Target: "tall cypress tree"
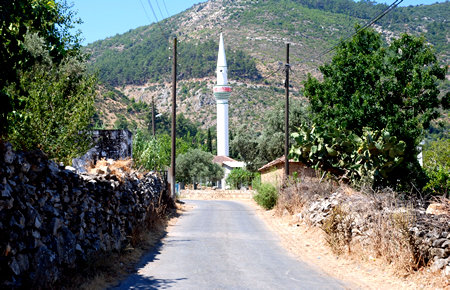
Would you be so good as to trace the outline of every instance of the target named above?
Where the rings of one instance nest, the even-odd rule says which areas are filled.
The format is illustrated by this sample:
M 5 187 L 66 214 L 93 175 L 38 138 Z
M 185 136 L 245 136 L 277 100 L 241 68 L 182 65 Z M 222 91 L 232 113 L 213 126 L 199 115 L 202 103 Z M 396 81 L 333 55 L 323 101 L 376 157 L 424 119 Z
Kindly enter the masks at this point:
M 208 128 L 207 137 L 207 148 L 208 152 L 212 153 L 213 152 L 212 143 L 212 138 L 210 128 Z

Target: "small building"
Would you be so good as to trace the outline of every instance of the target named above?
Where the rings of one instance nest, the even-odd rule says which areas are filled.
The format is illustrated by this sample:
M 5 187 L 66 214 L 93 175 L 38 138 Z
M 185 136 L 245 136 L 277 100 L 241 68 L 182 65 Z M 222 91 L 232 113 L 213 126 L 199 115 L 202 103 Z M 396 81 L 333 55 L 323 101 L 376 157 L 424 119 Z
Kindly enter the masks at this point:
M 240 161 L 237 161 L 227 156 L 215 156 L 213 160 L 213 162 L 220 165 L 224 170 L 224 178 L 217 183 L 217 188 L 222 189 L 228 189 L 228 186 L 226 186 L 226 179 L 230 173 L 234 168 L 241 168 L 245 167 L 245 163 Z
M 285 157 L 283 156 L 270 162 L 258 169 L 261 175 L 261 183 L 268 183 L 272 184 L 277 187 L 279 187 L 283 184 L 284 176 Z M 304 176 L 315 177 L 315 171 L 311 168 L 307 167 L 306 165 L 301 162 L 295 161 L 291 159 L 289 162 L 289 176 L 292 176 L 296 171 L 299 176 Z
M 72 160 L 72 166 L 80 172 L 86 172 L 86 166 L 90 163 L 95 164 L 98 160 L 105 159 L 111 159 L 116 160 L 132 158 L 132 154 L 133 134 L 128 130 L 112 130 L 92 130 L 92 148 L 87 153 L 80 157 Z

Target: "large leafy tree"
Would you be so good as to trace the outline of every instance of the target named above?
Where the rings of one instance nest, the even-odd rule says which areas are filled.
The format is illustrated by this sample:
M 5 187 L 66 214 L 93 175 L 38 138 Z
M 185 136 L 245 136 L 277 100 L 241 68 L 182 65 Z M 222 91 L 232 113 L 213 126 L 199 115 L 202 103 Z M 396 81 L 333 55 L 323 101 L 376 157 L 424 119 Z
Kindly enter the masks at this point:
M 224 175 L 223 169 L 217 164 L 213 162 L 213 156 L 211 153 L 203 151 L 199 149 L 190 149 L 185 153 L 178 156 L 176 160 L 176 176 L 177 180 L 187 183 L 192 182 L 197 182 L 203 180 L 208 180 L 213 181 L 220 180 Z
M 446 67 L 440 67 L 432 48 L 425 43 L 424 39 L 405 34 L 392 42 L 389 46 L 385 46 L 381 39 L 380 35 L 372 30 L 364 30 L 354 36 L 351 40 L 340 44 L 331 62 L 320 67 L 323 77 L 322 81 L 309 76 L 304 89 L 305 96 L 309 99 L 313 115 L 313 121 L 320 126 L 337 127 L 352 131 L 361 137 L 365 127 L 369 127 L 375 130 L 386 130 L 393 136 L 406 143 L 404 162 L 390 176 L 391 181 L 401 180 L 406 181 L 418 176 L 421 171 L 417 161 L 417 148 L 423 137 L 424 131 L 429 125 L 431 121 L 439 115 L 438 110 L 441 104 L 448 104 L 447 100 L 439 98 L 438 81 L 445 78 Z
M 76 22 L 68 4 L 46 0 L 0 0 L 0 80 L 0 98 L 2 105 L 0 111 L 0 127 L 1 135 L 8 138 L 15 146 L 24 149 L 40 147 L 54 159 L 66 161 L 87 149 L 86 129 L 94 112 L 95 79 L 85 74 L 85 55 L 81 52 L 78 36 L 70 34 L 70 30 Z

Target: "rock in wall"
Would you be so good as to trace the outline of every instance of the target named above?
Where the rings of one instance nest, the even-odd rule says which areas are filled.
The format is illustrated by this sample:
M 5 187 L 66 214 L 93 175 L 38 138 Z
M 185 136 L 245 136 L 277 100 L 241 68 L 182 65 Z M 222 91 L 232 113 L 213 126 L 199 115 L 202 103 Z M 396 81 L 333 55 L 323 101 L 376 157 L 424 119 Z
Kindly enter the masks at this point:
M 396 205 L 393 201 L 391 206 L 387 206 L 378 200 L 367 196 L 358 194 L 350 195 L 337 191 L 330 195 L 322 197 L 318 195 L 308 204 L 304 207 L 303 211 L 296 215 L 298 221 L 304 221 L 314 226 L 322 227 L 332 213 L 334 208 L 342 207 L 351 220 L 351 224 L 347 225 L 343 225 L 343 227 L 350 227 L 351 241 L 357 241 L 364 245 L 369 239 L 376 235 L 375 229 L 379 228 L 378 224 L 380 220 L 395 221 L 395 217 L 408 217 L 406 232 L 402 234 L 407 236 L 411 245 L 415 252 L 415 256 L 420 258 L 421 262 L 426 265 L 430 265 L 430 270 L 434 272 L 441 271 L 444 276 L 450 277 L 450 216 L 448 213 L 436 215 L 426 213 L 425 208 Z
M 94 165 L 99 160 L 103 158 L 106 159 L 112 159 L 116 160 L 130 158 L 132 157 L 132 133 L 128 130 L 94 130 L 92 133 L 92 142 L 94 145 L 86 154 L 79 158 L 75 158 L 73 161 L 73 167 L 77 169 L 80 172 L 86 172 L 85 167 L 91 161 Z
M 81 266 L 106 253 L 123 249 L 129 242 L 134 230 L 140 227 L 154 214 L 162 196 L 165 201 L 169 202 L 165 190 L 166 186 L 153 172 L 139 177 L 136 173 L 128 173 L 122 178 L 109 174 L 98 175 L 78 174 L 51 161 L 40 151 L 26 152 L 14 152 L 10 143 L 0 143 L 0 288 L 47 288 L 60 280 L 63 273 Z

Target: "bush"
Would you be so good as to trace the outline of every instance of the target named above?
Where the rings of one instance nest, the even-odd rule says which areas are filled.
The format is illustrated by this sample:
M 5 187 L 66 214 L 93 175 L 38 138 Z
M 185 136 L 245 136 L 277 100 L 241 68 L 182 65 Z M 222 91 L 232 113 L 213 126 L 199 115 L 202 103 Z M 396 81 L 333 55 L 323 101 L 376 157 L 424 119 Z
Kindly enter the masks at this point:
M 426 145 L 423 151 L 424 168 L 429 180 L 425 187 L 423 189 L 435 195 L 443 195 L 444 197 L 449 195 L 450 181 L 450 139 L 440 139 L 431 142 Z
M 254 200 L 261 206 L 267 210 L 269 210 L 273 208 L 276 204 L 278 197 L 277 189 L 271 184 L 267 183 L 262 183 L 256 189 L 258 193 L 254 196 Z
M 255 177 L 255 173 L 254 173 L 242 168 L 234 168 L 227 177 L 226 182 L 232 189 L 238 189 L 242 186 L 247 187 L 251 185 L 253 180 Z

